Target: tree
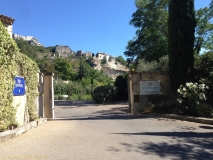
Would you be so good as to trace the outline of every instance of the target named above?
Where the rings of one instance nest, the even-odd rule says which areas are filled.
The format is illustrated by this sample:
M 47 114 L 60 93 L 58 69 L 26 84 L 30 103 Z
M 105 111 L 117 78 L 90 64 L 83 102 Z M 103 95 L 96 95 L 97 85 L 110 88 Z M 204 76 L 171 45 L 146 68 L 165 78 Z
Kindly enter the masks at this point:
M 101 62 L 101 66 L 105 65 L 107 63 L 106 59 L 102 59 Z
M 167 27 L 168 23 L 168 2 L 169 0 L 136 0 L 135 3 L 137 10 L 132 14 L 132 18 L 130 21 L 130 25 L 132 25 L 137 28 L 136 35 L 133 39 L 129 41 L 127 45 L 126 50 L 124 53 L 126 56 L 134 58 L 134 57 L 143 58 L 148 61 L 157 60 L 161 57 L 167 54 L 167 50 L 168 42 L 167 44 L 168 31 Z
M 169 6 L 169 10 L 168 33 L 168 42 L 169 64 L 169 68 L 170 80 L 173 91 L 176 92 L 180 85 L 183 84 L 192 79 L 194 67 L 194 61 L 193 50 L 195 37 L 194 36 L 196 23 L 195 21 L 194 4 L 194 0 L 186 0 L 182 1 L 178 0 L 170 0 Z
M 54 61 L 54 66 L 55 70 L 59 72 L 59 77 L 63 79 L 64 80 L 74 80 L 75 76 L 74 75 L 74 71 L 73 73 L 72 67 L 69 61 L 65 59 L 64 59 L 59 58 Z
M 195 31 L 196 33 L 195 43 L 194 52 L 197 54 L 199 54 L 202 48 L 206 50 L 213 50 L 213 26 L 212 22 L 213 16 L 213 12 L 211 8 L 210 9 L 211 5 L 210 7 L 201 8 L 195 12 L 196 14 L 196 22 L 197 22 Z
M 129 65 L 135 58 L 142 58 L 149 62 L 155 60 L 159 61 L 159 58 L 163 56 L 168 54 L 168 8 L 169 0 L 136 0 L 135 2 L 137 9 L 133 14 L 131 19 L 130 24 L 137 28 L 136 35 L 132 40 L 128 41 L 124 54 L 129 57 L 127 61 Z M 212 22 L 213 12 L 213 1 L 209 7 L 203 8 L 195 12 L 196 18 L 197 23 L 195 33 L 196 38 L 195 39 L 194 52 L 199 55 L 201 48 L 208 50 L 213 50 L 213 26 Z
M 78 78 L 81 79 L 84 77 L 88 77 L 89 73 L 89 69 L 87 64 L 86 66 L 86 64 L 82 58 L 80 58 L 80 62 L 78 74 Z
M 122 56 L 118 56 L 116 59 L 116 61 L 120 63 L 125 66 L 126 66 L 127 62 L 125 60 Z
M 20 52 L 21 52 L 26 55 L 30 58 L 35 61 L 38 59 L 38 56 L 35 49 L 35 46 L 29 45 L 31 44 L 27 43 L 29 42 L 21 39 L 17 40 L 16 39 L 16 44 L 17 44 L 20 50 Z
M 48 75 L 53 74 L 51 73 L 58 74 L 58 71 L 55 70 L 54 67 L 47 59 L 44 58 L 40 60 L 37 60 L 37 63 L 39 67 L 41 73 Z

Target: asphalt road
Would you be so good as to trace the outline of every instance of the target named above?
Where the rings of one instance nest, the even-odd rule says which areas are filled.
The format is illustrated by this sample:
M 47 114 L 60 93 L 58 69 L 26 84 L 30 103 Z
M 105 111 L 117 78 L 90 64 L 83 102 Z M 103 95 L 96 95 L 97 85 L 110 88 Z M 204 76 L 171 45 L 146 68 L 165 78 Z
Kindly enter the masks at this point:
M 55 101 L 55 114 L 56 120 L 48 122 L 34 129 L 28 131 L 28 132 L 13 139 L 0 143 L 0 160 L 17 160 L 21 159 L 30 160 L 39 160 L 43 159 L 48 160 L 146 160 L 167 159 L 180 160 L 199 159 L 197 160 L 205 159 L 209 160 L 213 159 L 213 126 L 189 122 L 156 117 L 144 116 L 131 116 L 128 112 L 128 106 L 126 103 L 107 105 L 97 105 L 92 102 L 74 101 Z

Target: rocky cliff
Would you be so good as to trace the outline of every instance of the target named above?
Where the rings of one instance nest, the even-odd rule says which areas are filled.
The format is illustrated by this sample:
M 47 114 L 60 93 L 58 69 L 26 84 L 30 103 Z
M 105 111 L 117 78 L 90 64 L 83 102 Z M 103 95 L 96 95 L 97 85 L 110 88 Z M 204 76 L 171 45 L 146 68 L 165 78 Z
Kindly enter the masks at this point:
M 74 56 L 75 55 L 73 51 L 71 50 L 69 46 L 66 46 L 56 45 L 55 50 L 55 52 L 59 54 L 59 57 L 66 58 L 70 56 Z
M 94 57 L 93 56 L 93 60 L 92 62 L 94 69 L 101 70 L 106 74 L 114 79 L 116 79 L 116 77 L 123 74 L 124 73 L 128 72 L 128 68 L 126 68 L 126 66 L 121 65 L 118 61 L 117 64 L 115 60 L 108 59 L 110 60 L 106 61 L 106 64 L 102 65 L 101 64 L 102 59 L 100 59 L 97 57 L 98 58 Z
M 31 45 L 38 46 L 44 46 L 40 43 L 39 43 L 38 39 L 37 39 L 32 36 L 24 36 L 16 34 L 11 35 L 13 36 L 13 39 L 17 40 L 22 39 L 20 40 L 29 41 L 27 42 Z

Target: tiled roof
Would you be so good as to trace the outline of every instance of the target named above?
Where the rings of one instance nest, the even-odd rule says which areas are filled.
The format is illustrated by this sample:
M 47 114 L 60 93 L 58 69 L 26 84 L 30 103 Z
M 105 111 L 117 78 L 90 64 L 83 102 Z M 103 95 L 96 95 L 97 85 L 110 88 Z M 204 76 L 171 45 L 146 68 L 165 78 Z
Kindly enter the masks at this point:
M 14 21 L 14 19 L 10 17 L 6 16 L 0 14 L 0 21 L 1 19 L 2 23 L 12 25 Z

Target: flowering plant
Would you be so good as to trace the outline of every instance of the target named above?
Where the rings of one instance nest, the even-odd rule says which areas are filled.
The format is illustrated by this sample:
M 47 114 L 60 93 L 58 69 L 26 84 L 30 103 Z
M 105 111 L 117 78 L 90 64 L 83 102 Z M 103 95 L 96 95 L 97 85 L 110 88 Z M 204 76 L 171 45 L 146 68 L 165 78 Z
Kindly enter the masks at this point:
M 187 82 L 185 86 L 184 85 L 180 85 L 179 89 L 177 91 L 179 94 L 178 102 L 182 104 L 184 108 L 186 113 L 195 115 L 198 108 L 201 103 L 203 103 L 206 99 L 206 98 L 205 94 L 207 89 L 209 89 L 209 87 L 204 84 L 193 83 L 191 82 Z

